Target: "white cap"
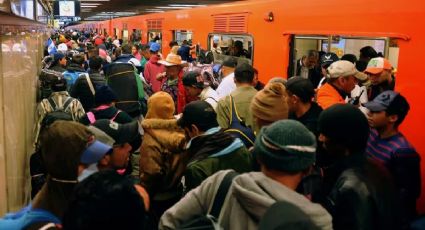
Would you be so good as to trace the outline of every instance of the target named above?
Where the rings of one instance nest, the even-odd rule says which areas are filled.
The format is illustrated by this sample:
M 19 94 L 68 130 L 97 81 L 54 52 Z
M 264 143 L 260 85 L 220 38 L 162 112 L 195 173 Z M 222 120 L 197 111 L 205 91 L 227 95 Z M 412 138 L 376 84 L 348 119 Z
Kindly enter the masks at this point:
M 334 62 L 327 68 L 329 75 L 330 78 L 335 78 L 353 76 L 362 81 L 366 80 L 368 76 L 358 71 L 353 63 L 350 62 L 345 60 L 341 60 L 339 61 Z
M 64 43 L 62 43 L 58 45 L 58 51 L 65 52 L 69 49 L 68 48 L 66 44 Z

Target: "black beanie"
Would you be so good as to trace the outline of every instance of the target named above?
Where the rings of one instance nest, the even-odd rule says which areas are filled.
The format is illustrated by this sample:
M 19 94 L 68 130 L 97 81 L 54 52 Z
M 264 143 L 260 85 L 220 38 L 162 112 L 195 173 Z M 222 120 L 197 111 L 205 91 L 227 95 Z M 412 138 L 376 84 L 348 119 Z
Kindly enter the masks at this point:
M 319 117 L 318 122 L 318 132 L 329 138 L 333 141 L 337 143 L 341 144 L 350 149 L 356 151 L 364 151 L 367 145 L 370 130 L 367 119 L 363 113 L 357 108 L 351 105 L 347 104 L 336 104 L 323 111 Z

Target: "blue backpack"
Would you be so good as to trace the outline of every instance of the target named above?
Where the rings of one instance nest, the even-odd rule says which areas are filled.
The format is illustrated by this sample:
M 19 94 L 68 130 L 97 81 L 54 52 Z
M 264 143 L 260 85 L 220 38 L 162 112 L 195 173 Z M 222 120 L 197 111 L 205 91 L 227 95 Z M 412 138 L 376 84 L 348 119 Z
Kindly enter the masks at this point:
M 16 213 L 6 214 L 4 218 L 0 219 L 0 229 L 17 230 L 27 229 L 29 227 L 34 224 L 41 223 L 45 223 L 47 227 L 47 225 L 57 226 L 61 224 L 61 221 L 56 216 L 49 212 L 45 210 L 39 209 L 32 209 L 31 204 Z
M 238 138 L 243 142 L 246 148 L 249 148 L 253 146 L 255 141 L 255 135 L 252 129 L 246 126 L 242 119 L 238 116 L 238 113 L 232 96 L 230 94 L 230 127 L 224 131 L 232 135 L 233 137 Z

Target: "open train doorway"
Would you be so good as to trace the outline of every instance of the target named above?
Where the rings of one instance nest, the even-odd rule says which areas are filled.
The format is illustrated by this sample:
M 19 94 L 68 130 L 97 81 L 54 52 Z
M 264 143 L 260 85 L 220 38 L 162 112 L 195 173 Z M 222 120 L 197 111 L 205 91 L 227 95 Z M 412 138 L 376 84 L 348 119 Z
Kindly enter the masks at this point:
M 399 49 L 397 44 L 397 40 L 387 37 L 360 37 L 350 36 L 328 35 L 293 35 L 291 41 L 290 47 L 291 47 L 289 60 L 290 60 L 288 71 L 288 76 L 296 76 L 298 71 L 297 71 L 303 63 L 302 63 L 310 51 L 317 51 L 320 55 L 329 52 L 333 52 L 340 58 L 347 54 L 353 54 L 359 61 L 360 55 L 360 49 L 367 46 L 370 46 L 375 49 L 378 54 L 388 59 L 396 71 L 398 63 L 398 57 Z
M 190 46 L 191 44 L 192 46 L 192 37 L 193 33 L 192 31 L 184 30 L 177 30 L 173 31 L 173 41 L 175 41 L 179 44 L 177 45 L 182 45 L 184 40 L 186 40 Z
M 160 44 L 160 50 L 162 53 L 162 32 L 157 30 L 149 30 L 147 34 L 147 37 L 148 43 L 152 43 L 152 42 Z

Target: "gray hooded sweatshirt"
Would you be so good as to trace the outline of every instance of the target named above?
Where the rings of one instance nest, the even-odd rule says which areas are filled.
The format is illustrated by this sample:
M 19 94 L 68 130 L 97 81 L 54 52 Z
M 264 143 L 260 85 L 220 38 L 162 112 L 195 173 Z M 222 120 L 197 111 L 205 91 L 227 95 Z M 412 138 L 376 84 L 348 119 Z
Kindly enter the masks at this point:
M 329 213 L 321 206 L 313 203 L 303 196 L 259 172 L 252 172 L 239 175 L 234 180 L 225 200 L 218 220 L 220 225 L 225 229 L 238 230 L 250 230 L 258 229 L 258 225 L 261 218 L 269 207 L 277 201 L 286 201 L 296 206 L 306 213 L 311 218 L 312 222 L 321 229 L 328 230 L 332 229 L 332 219 Z M 199 186 L 191 191 L 176 204 L 165 212 L 161 218 L 159 225 L 159 229 L 175 229 L 182 224 L 199 216 L 207 214 L 211 208 L 216 193 L 220 184 L 224 177 L 230 170 L 224 170 L 216 173 L 207 179 Z

